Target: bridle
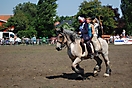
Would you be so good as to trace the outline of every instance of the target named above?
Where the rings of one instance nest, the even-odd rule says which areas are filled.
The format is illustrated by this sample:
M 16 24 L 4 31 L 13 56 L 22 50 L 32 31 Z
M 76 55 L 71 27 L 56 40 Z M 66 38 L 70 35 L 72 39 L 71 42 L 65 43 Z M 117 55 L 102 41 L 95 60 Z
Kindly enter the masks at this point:
M 57 45 L 59 42 L 59 47 L 56 47 L 57 50 L 62 50 L 62 48 L 64 48 L 66 44 L 65 40 L 66 38 L 66 34 L 64 33 L 58 33 L 57 36 Z M 61 41 L 60 39 L 61 37 Z
M 67 48 L 64 46 L 68 46 L 68 48 L 71 44 L 72 43 L 70 39 L 68 34 L 66 33 L 68 32 L 64 32 L 63 30 L 63 32 L 59 30 L 57 32 L 56 30 L 57 38 L 57 46 L 56 44 L 57 47 L 56 48 L 58 51 L 64 49 L 62 48 Z
M 61 44 L 63 44 L 64 40 L 65 40 L 64 33 L 59 33 L 57 36 L 57 42 Z M 62 41 L 59 41 L 58 38 L 59 37 L 63 38 L 62 39 Z M 60 35 L 62 36 L 59 36 Z

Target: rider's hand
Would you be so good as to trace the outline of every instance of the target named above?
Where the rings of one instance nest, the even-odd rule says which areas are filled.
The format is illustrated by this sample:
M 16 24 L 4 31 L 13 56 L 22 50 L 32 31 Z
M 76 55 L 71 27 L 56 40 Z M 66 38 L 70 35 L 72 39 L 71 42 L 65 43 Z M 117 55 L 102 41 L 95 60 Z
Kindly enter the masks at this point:
M 94 37 L 98 36 L 96 35 L 98 34 L 93 34 Z
M 81 31 L 79 31 L 78 34 L 81 34 Z

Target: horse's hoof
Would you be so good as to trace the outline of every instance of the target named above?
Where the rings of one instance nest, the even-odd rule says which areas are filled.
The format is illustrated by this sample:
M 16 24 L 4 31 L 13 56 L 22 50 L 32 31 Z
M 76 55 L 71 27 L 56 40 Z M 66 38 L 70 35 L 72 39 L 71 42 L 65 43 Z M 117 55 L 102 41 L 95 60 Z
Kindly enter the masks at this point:
M 100 72 L 101 71 L 101 67 L 98 66 L 94 68 L 94 73 Z
M 82 75 L 78 75 L 76 79 L 77 80 L 84 80 L 83 76 Z
M 98 71 L 96 69 L 93 73 L 94 78 L 95 77 L 98 76 Z
M 112 71 L 110 70 L 112 69 L 108 69 L 106 73 L 104 73 L 105 78 L 106 77 L 109 77 L 110 76 Z
M 86 56 L 85 51 L 82 55 L 82 57 L 85 57 Z
M 109 77 L 110 75 L 111 74 L 104 73 L 104 77 Z

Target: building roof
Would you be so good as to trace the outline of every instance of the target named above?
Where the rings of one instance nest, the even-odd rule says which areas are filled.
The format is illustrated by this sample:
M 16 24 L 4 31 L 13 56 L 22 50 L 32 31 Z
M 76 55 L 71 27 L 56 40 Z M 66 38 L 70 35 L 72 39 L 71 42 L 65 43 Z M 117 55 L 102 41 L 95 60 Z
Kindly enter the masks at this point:
M 7 22 L 8 19 L 14 15 L 0 15 L 0 21 Z

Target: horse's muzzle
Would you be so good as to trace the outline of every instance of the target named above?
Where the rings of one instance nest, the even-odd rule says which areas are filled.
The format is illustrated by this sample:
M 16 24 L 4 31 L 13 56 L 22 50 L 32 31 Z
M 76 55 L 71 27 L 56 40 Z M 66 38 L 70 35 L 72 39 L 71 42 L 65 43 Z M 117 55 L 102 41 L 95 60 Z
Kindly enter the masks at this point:
M 59 47 L 56 47 L 57 48 L 55 49 L 59 51 L 63 49 Z

